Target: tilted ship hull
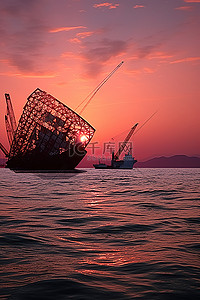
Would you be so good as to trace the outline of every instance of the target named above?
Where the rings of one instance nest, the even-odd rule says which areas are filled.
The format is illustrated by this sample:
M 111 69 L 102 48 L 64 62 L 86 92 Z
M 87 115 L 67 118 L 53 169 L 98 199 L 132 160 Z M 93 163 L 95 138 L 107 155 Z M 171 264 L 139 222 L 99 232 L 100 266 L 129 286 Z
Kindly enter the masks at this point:
M 37 88 L 28 98 L 14 135 L 9 154 L 8 156 L 7 167 L 13 170 L 71 170 L 75 168 L 87 153 L 85 149 L 88 144 L 94 135 L 95 129 L 79 115 L 68 107 L 52 96 Z
M 83 149 L 81 154 L 77 154 L 75 151 L 73 155 L 69 155 L 69 151 L 66 151 L 60 154 L 54 155 L 45 154 L 41 153 L 38 153 L 33 150 L 31 153 L 26 154 L 22 156 L 21 155 L 17 156 L 14 157 L 8 160 L 6 166 L 7 167 L 13 170 L 67 170 L 71 170 L 75 168 L 83 158 L 87 152 Z
M 7 106 L 7 112 L 5 116 L 5 122 L 8 139 L 10 146 L 10 152 L 0 143 L 0 149 L 8 159 L 6 167 L 16 171 L 25 170 L 47 171 L 54 170 L 60 171 L 73 170 L 79 163 L 87 153 L 85 149 L 88 144 L 94 135 L 95 129 L 85 120 L 79 115 L 68 107 L 52 96 L 41 89 L 37 88 L 28 98 L 21 117 L 17 126 L 11 101 L 9 94 L 5 94 Z M 79 104 L 77 108 L 83 105 L 81 112 L 82 113 L 93 98 L 100 89 L 108 80 L 120 67 L 123 63 L 123 60 L 116 68 L 112 70 L 83 101 Z

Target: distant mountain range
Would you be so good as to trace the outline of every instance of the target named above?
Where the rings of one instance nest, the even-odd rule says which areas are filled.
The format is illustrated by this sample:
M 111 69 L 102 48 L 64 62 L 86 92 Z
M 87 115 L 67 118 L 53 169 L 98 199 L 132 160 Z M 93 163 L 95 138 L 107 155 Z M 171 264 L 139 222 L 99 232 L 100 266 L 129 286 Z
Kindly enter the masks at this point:
M 167 157 L 163 157 L 165 156 L 153 158 L 149 160 L 142 162 L 137 162 L 135 165 L 135 167 L 142 168 L 200 168 L 200 158 L 198 157 L 191 157 L 184 155 L 173 155 L 175 156 Z
M 167 157 L 163 156 L 161 157 L 156 157 L 142 162 L 138 161 L 134 166 L 134 167 L 143 168 L 200 168 L 200 157 L 191 157 L 184 155 L 175 155 L 173 156 Z M 81 162 L 78 166 L 78 168 L 93 168 L 93 164 L 99 162 L 99 161 L 94 159 L 92 161 L 91 156 L 89 156 L 90 160 L 89 161 L 87 155 Z M 110 164 L 110 160 L 104 161 L 100 161 L 109 164 Z

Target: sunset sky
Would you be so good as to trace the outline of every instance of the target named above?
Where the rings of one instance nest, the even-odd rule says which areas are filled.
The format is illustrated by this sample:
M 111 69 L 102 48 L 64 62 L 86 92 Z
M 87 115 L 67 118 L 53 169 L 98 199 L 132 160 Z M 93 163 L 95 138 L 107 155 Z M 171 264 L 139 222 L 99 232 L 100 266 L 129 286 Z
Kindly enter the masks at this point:
M 102 88 L 97 94 L 82 115 L 96 130 L 93 142 L 98 141 L 99 145 L 110 140 L 114 136 L 126 131 L 137 122 L 141 125 L 153 114 L 157 112 L 151 119 L 133 138 L 134 146 L 134 155 L 139 161 L 156 156 L 181 154 L 190 155 L 200 155 L 200 92 L 200 23 L 200 0 L 122 0 L 107 2 L 92 0 L 0 0 L 0 141 L 8 148 L 6 133 L 4 124 L 5 104 L 4 93 L 9 93 L 12 99 L 17 121 L 20 116 L 27 97 L 38 87 L 48 92 L 73 109 L 122 61 L 125 62 L 120 68 Z

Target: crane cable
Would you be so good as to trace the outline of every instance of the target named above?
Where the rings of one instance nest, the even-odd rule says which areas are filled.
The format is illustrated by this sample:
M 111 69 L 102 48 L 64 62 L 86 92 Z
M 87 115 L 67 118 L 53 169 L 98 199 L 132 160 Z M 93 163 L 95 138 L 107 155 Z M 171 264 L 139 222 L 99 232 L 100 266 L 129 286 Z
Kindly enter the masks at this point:
M 89 97 L 89 99 L 85 105 L 83 107 L 80 112 L 80 114 L 82 113 L 90 102 L 99 90 L 108 80 L 117 70 L 124 62 L 123 61 L 118 65 L 117 66 L 113 71 L 102 80 L 98 86 L 91 92 L 89 94 L 76 108 L 75 110 L 77 110 Z

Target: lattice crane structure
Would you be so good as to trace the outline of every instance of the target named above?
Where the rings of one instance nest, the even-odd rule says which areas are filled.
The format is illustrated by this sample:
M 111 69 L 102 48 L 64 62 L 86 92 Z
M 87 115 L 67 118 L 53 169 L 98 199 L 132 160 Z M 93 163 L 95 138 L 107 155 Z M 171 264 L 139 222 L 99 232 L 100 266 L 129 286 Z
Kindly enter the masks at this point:
M 61 170 L 74 168 L 86 154 L 85 148 L 92 138 L 94 134 L 95 130 L 91 125 L 75 112 L 55 98 L 49 94 L 37 88 L 28 98 L 21 117 L 19 121 L 9 153 L 8 167 L 19 169 L 41 169 L 52 170 L 56 169 Z
M 65 170 L 74 169 L 86 154 L 86 147 L 93 137 L 95 130 L 91 125 L 78 114 L 51 95 L 38 88 L 28 97 L 21 116 L 17 127 L 17 125 L 10 96 L 9 94 L 5 94 L 7 107 L 7 112 L 5 116 L 5 121 L 8 139 L 10 146 L 10 151 L 7 151 L 5 147 L 0 143 L 0 148 L 8 158 L 7 167 L 14 170 Z M 117 70 L 123 63 L 122 61 L 81 103 L 77 108 L 83 104 L 82 113 L 98 91 Z

